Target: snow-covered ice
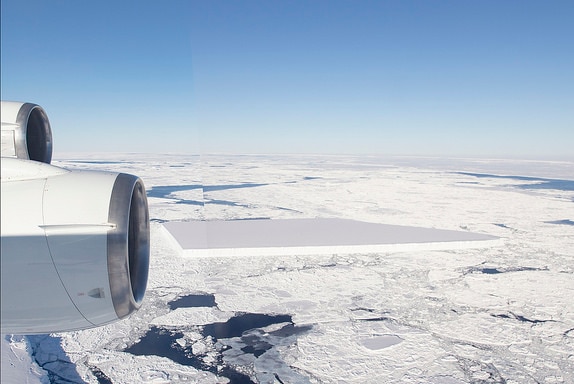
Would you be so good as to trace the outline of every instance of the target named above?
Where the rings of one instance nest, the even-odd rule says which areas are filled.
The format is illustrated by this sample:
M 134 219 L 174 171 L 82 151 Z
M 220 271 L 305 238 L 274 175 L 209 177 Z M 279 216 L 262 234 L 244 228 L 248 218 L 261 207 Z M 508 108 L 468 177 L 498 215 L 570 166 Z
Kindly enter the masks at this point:
M 574 163 L 566 162 L 331 156 L 271 156 L 95 155 L 91 158 L 71 155 L 54 163 L 73 168 L 109 169 L 141 175 L 148 189 L 152 227 L 152 254 L 148 289 L 143 307 L 129 319 L 104 327 L 78 332 L 25 337 L 7 336 L 2 343 L 2 382 L 8 382 L 6 364 L 25 365 L 36 382 L 141 383 L 251 383 L 574 383 L 574 218 Z M 500 244 L 468 249 L 337 252 L 332 253 L 193 257 L 182 253 L 177 244 L 165 230 L 163 223 L 200 220 L 307 219 L 315 218 L 346 219 L 374 223 L 470 232 L 500 237 Z

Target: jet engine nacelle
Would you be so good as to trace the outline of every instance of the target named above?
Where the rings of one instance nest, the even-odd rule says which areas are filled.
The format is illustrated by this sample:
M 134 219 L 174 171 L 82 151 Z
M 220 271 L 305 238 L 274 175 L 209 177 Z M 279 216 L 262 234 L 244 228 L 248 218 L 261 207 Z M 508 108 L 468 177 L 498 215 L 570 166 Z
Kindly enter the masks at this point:
M 40 106 L 30 103 L 26 103 L 2 101 L 1 106 L 2 119 L 1 126 L 1 149 L 2 157 L 12 157 L 50 163 L 52 155 L 52 134 L 48 118 L 45 112 Z
M 142 181 L 135 176 L 121 173 L 86 171 L 72 171 L 46 164 L 51 156 L 51 132 L 45 112 L 30 104 L 21 104 L 20 113 L 4 115 L 4 102 L 1 116 L 29 116 L 16 123 L 2 124 L 3 140 L 5 127 L 15 126 L 13 138 L 26 136 L 26 152 L 16 149 L 15 155 L 1 158 L 1 332 L 26 334 L 59 332 L 89 328 L 109 323 L 127 316 L 141 306 L 147 283 L 149 260 L 149 218 L 145 188 Z M 42 148 L 36 136 L 26 134 L 38 128 L 50 142 L 44 145 L 44 150 L 36 152 L 29 148 Z M 24 152 L 27 157 L 44 162 L 19 158 Z

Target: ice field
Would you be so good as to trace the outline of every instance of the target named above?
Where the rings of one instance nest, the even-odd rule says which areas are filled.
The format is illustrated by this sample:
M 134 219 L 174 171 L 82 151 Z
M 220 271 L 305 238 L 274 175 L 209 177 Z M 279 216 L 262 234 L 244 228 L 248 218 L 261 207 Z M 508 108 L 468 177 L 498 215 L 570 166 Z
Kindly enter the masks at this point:
M 30 383 L 443 383 L 574 383 L 574 162 L 350 156 L 207 156 L 111 154 L 71 155 L 57 156 L 53 164 L 70 168 L 120 171 L 140 175 L 147 187 L 150 210 L 152 251 L 148 287 L 143 307 L 128 319 L 93 330 L 37 336 L 6 336 L 2 343 L 2 383 L 10 377 L 24 377 Z M 500 241 L 470 248 L 336 252 L 315 254 L 192 255 L 182 252 L 163 224 L 171 222 L 206 220 L 305 219 L 356 219 L 363 222 L 468 232 L 496 236 Z

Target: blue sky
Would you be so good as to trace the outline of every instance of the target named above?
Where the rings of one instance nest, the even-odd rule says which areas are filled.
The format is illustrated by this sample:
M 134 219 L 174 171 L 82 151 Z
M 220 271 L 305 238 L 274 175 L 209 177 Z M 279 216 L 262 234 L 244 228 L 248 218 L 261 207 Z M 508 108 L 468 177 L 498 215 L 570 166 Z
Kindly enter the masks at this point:
M 1 83 L 2 99 L 32 101 L 46 108 L 54 130 L 55 152 L 102 151 L 212 153 L 330 153 L 541 158 L 574 158 L 574 2 L 570 1 L 168 1 L 50 1 L 2 0 Z

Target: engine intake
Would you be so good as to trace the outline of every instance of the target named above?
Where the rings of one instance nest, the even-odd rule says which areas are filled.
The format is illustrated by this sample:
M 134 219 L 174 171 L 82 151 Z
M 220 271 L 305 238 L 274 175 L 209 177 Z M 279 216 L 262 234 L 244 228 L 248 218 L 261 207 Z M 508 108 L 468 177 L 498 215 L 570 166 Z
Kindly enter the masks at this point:
M 51 163 L 52 153 L 52 134 L 50 124 L 46 113 L 40 106 L 30 103 L 26 103 L 2 101 L 1 107 L 2 115 L 2 132 L 1 139 L 2 157 L 16 157 L 22 159 L 27 159 L 47 163 Z
M 149 260 L 149 222 L 147 201 L 145 189 L 141 181 L 133 176 L 125 174 L 119 174 L 113 188 L 109 210 L 109 222 L 116 223 L 116 228 L 108 232 L 108 271 L 110 278 L 110 288 L 115 310 L 118 318 L 123 318 L 139 308 L 143 299 L 147 283 Z

